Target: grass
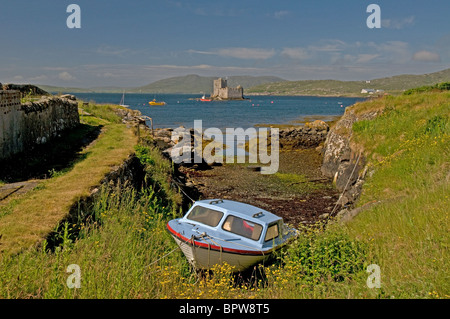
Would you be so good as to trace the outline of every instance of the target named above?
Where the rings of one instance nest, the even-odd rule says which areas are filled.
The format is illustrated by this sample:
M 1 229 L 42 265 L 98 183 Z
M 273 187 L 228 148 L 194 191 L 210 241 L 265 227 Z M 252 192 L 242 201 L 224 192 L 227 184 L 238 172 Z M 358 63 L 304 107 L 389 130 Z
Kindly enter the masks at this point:
M 81 198 L 87 196 L 92 188 L 98 185 L 104 176 L 115 166 L 120 164 L 134 151 L 132 147 L 136 144 L 137 139 L 132 130 L 121 124 L 112 123 L 105 119 L 99 119 L 104 124 L 101 134 L 95 142 L 81 152 L 83 160 L 76 163 L 71 169 L 66 172 L 44 181 L 41 187 L 27 194 L 19 200 L 15 201 L 10 213 L 0 218 L 0 228 L 3 236 L 1 249 L 3 253 L 16 253 L 38 243 L 67 215 L 69 208 L 75 204 Z
M 450 269 L 448 262 L 449 258 L 448 233 L 450 226 L 448 212 L 449 202 L 449 168 L 450 124 L 448 114 L 450 107 L 450 92 L 426 92 L 384 99 L 377 102 L 381 105 L 385 105 L 383 115 L 371 121 L 356 122 L 354 126 L 355 140 L 364 147 L 372 174 L 365 183 L 359 206 L 377 199 L 383 202 L 357 217 L 348 227 L 353 236 L 370 242 L 373 254 L 378 256 L 383 278 L 383 291 L 392 297 L 407 298 L 450 297 L 450 287 L 448 276 Z
M 194 272 L 166 229 L 167 221 L 179 215 L 180 197 L 176 189 L 171 187 L 170 174 L 172 166 L 157 150 L 143 142 L 136 150 L 137 155 L 145 166 L 147 186 L 138 192 L 131 188 L 110 187 L 106 186 L 91 207 L 92 218 L 88 224 L 66 224 L 59 232 L 61 245 L 52 250 L 48 249 L 45 241 L 40 248 L 27 250 L 17 255 L 7 255 L 0 262 L 0 297 L 5 298 L 192 298 L 276 298 L 325 297 L 333 294 L 333 285 L 347 283 L 360 277 L 365 264 L 364 245 L 352 240 L 342 230 L 323 237 L 320 228 L 310 229 L 288 250 L 279 254 L 271 267 L 259 267 L 251 278 L 236 277 L 232 273 L 233 269 L 227 264 L 214 267 L 212 274 L 200 276 Z M 70 289 L 66 284 L 70 274 L 65 271 L 70 264 L 78 264 L 81 271 L 81 289 Z M 70 237 L 73 228 L 77 228 L 78 237 Z
M 263 298 L 449 298 L 448 234 L 449 178 L 448 172 L 449 138 L 448 114 L 450 94 L 429 92 L 404 96 L 382 98 L 372 105 L 358 104 L 354 108 L 382 108 L 383 115 L 371 121 L 356 122 L 353 139 L 363 146 L 370 170 L 359 205 L 375 200 L 383 202 L 363 212 L 347 225 L 335 223 L 302 229 L 302 235 L 285 250 L 278 254 L 273 264 L 258 268 L 250 279 L 236 278 L 228 265 L 217 266 L 212 275 L 197 276 L 165 229 L 166 221 L 179 215 L 180 196 L 171 185 L 170 178 L 173 168 L 148 142 L 136 147 L 137 155 L 146 166 L 147 187 L 138 192 L 130 188 L 104 188 L 91 208 L 94 219 L 89 223 L 81 225 L 67 225 L 60 233 L 62 244 L 52 252 L 44 246 L 25 251 L 17 255 L 8 255 L 0 261 L 0 297 L 9 298 Z M 366 284 L 368 276 L 366 269 L 369 264 L 378 264 L 381 270 L 381 288 L 369 289 Z M 66 284 L 69 275 L 66 270 L 69 264 L 78 264 L 81 270 L 81 289 L 69 289 Z M 277 178 L 287 183 L 303 181 L 300 177 L 280 174 Z M 80 227 L 78 238 L 70 238 L 69 231 L 73 227 Z
M 364 81 L 349 81 L 327 80 L 316 80 L 288 81 L 262 84 L 246 89 L 246 94 L 259 93 L 277 95 L 307 95 L 330 96 L 343 96 L 366 97 L 371 97 L 371 95 L 360 93 L 362 89 L 366 89 L 370 88 L 383 90 L 390 94 L 397 95 L 401 94 L 406 90 L 420 86 L 429 86 L 450 80 L 450 69 L 446 69 L 435 73 L 420 75 L 401 75 L 384 78 L 374 79 L 367 83 Z

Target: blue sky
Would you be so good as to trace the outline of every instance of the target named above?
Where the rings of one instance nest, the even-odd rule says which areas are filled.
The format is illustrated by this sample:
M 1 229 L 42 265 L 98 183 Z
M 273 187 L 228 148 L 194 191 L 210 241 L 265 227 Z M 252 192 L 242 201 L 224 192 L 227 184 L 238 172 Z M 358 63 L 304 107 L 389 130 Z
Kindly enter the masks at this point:
M 190 74 L 209 76 L 253 75 L 274 75 L 290 80 L 322 79 L 361 80 L 401 74 L 423 74 L 450 68 L 450 0 L 373 0 L 369 1 L 355 0 L 298 0 L 294 1 L 240 0 L 215 1 L 193 0 L 188 1 L 174 0 L 131 1 L 103 0 L 70 0 L 10 1 L 0 0 L 0 83 L 27 83 L 82 87 L 105 86 L 133 87 L 143 85 L 168 77 Z M 381 7 L 381 29 L 369 29 L 366 24 L 367 6 L 373 2 Z M 69 29 L 66 24 L 68 4 L 77 3 L 81 9 L 81 29 Z

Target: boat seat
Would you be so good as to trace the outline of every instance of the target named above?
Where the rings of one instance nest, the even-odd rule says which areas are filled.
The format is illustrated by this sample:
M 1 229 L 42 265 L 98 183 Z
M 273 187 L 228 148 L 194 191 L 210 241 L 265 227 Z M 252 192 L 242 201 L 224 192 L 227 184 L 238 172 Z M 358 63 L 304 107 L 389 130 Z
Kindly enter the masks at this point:
M 229 231 L 231 231 L 231 221 L 229 220 L 225 222 L 223 226 L 223 229 Z

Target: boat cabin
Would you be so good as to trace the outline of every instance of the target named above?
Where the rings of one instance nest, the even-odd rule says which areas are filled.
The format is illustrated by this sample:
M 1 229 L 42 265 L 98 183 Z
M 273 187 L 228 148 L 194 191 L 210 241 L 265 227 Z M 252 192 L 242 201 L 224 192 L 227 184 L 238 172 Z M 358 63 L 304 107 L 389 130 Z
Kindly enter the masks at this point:
M 230 239 L 234 238 L 239 239 L 259 247 L 272 246 L 274 241 L 283 233 L 282 229 L 283 225 L 282 218 L 260 208 L 243 203 L 227 200 L 215 200 L 205 200 L 197 201 L 179 222 L 185 222 L 194 226 L 198 225 L 210 230 L 215 233 L 219 232 L 230 235 Z

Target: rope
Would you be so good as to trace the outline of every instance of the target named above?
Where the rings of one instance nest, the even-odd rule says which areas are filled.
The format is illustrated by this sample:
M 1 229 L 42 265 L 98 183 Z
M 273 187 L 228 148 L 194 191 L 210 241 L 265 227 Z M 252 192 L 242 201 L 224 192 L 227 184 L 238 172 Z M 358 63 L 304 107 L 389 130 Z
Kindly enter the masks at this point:
M 188 199 L 192 201 L 192 203 L 195 203 L 195 200 L 194 200 L 184 191 L 182 187 L 182 183 L 175 177 L 174 178 L 174 183 L 178 185 L 179 189 Z
M 328 218 L 329 219 L 332 214 L 333 214 L 339 203 L 346 190 L 353 175 L 359 162 L 360 158 L 362 152 L 360 152 L 358 156 L 357 160 L 346 184 L 343 191 L 340 196 L 333 209 Z
M 152 265 L 165 258 L 177 250 L 181 248 L 178 245 L 177 247 L 168 253 L 164 255 L 155 261 L 146 266 L 149 267 Z

